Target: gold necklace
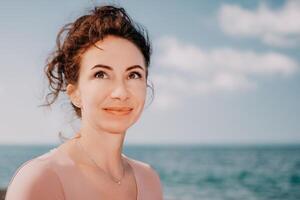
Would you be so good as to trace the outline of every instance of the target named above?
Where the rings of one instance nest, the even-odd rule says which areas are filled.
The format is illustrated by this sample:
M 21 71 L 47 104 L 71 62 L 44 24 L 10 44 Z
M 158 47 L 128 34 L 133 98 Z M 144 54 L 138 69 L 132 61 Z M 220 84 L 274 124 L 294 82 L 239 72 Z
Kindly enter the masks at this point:
M 95 161 L 85 150 L 81 144 L 79 140 L 78 143 L 77 140 L 76 139 L 76 143 L 80 144 L 79 145 L 81 149 L 88 157 L 97 167 L 98 168 L 110 177 L 111 181 L 112 180 L 119 185 L 121 185 L 121 181 L 123 178 L 125 174 L 124 166 L 123 169 L 123 174 L 121 178 L 119 179 L 116 178 L 112 176 L 105 171 L 99 166 L 98 165 Z

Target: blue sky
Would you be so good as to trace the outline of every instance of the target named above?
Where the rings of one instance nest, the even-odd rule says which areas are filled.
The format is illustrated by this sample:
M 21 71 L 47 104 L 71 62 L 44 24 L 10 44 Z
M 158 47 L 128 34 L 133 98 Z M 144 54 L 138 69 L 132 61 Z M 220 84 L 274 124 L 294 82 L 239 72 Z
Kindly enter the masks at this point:
M 300 86 L 300 20 L 300 5 L 299 1 L 183 1 L 81 1 L 77 0 L 67 1 L 11 1 L 0 2 L 0 59 L 0 100 L 2 106 L 0 120 L 0 143 L 58 143 L 57 133 L 61 131 L 67 136 L 71 136 L 79 126 L 65 96 L 50 109 L 39 108 L 46 86 L 43 68 L 46 58 L 54 48 L 56 35 L 61 26 L 72 21 L 92 8 L 93 4 L 111 2 L 123 6 L 134 20 L 142 24 L 148 29 L 154 48 L 149 78 L 155 85 L 155 98 L 151 105 L 146 108 L 140 120 L 127 131 L 126 143 L 163 143 L 234 144 L 299 143 L 300 139 Z

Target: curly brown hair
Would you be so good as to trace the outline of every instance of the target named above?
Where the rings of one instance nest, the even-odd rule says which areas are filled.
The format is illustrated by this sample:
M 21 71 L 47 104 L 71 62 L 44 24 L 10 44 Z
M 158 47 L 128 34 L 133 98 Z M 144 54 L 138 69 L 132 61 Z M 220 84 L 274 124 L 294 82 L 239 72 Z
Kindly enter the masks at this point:
M 46 104 L 43 106 L 49 106 L 55 102 L 61 92 L 65 92 L 67 84 L 76 84 L 79 76 L 79 65 L 81 56 L 91 45 L 95 45 L 97 41 L 102 40 L 109 35 L 114 35 L 126 39 L 134 44 L 141 52 L 144 58 L 146 69 L 146 80 L 148 80 L 148 68 L 150 64 L 150 58 L 152 50 L 147 31 L 144 27 L 133 21 L 126 12 L 124 8 L 112 5 L 107 5 L 103 6 L 97 6 L 86 15 L 81 16 L 72 23 L 69 23 L 62 27 L 57 36 L 56 41 L 56 49 L 48 58 L 44 69 L 49 83 L 49 88 L 50 92 L 46 95 Z M 76 115 L 81 119 L 81 110 L 70 102 L 75 111 Z M 153 87 L 150 87 L 153 94 Z

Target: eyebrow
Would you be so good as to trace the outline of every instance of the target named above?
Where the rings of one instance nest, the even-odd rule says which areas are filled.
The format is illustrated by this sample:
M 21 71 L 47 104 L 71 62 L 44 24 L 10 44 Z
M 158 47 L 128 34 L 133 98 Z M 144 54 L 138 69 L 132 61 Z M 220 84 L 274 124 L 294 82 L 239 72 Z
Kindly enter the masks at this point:
M 91 70 L 92 70 L 96 68 L 103 68 L 113 71 L 113 68 L 110 66 L 105 65 L 101 64 L 98 64 L 91 68 Z M 145 69 L 139 65 L 134 65 L 129 67 L 125 70 L 128 71 L 132 69 L 139 68 L 143 70 Z

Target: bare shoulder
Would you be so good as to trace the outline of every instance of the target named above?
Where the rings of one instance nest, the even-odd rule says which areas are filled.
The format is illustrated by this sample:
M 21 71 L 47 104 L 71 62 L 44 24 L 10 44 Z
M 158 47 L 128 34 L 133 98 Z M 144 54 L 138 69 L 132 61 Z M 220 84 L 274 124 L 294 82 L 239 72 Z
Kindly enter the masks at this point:
M 133 167 L 136 174 L 145 187 L 145 188 L 147 191 L 151 191 L 151 195 L 153 196 L 153 199 L 157 199 L 158 200 L 162 199 L 163 195 L 163 189 L 159 174 L 153 166 L 147 163 L 137 160 L 130 158 L 129 159 L 129 160 Z
M 18 199 L 22 199 L 26 200 L 29 199 L 33 200 L 38 199 L 50 199 L 52 198 L 63 199 L 63 192 L 60 181 L 55 171 L 50 168 L 47 162 L 43 160 L 45 157 L 39 157 L 32 159 L 25 162 L 18 168 L 11 179 L 10 183 L 9 183 L 5 200 Z M 46 194 L 51 194 L 46 197 L 45 193 Z
M 137 160 L 131 159 L 135 166 L 137 170 L 139 170 L 143 172 L 144 176 L 144 178 L 145 178 L 158 181 L 160 180 L 159 176 L 157 172 L 152 165 L 148 164 L 148 163 Z

